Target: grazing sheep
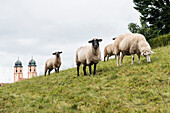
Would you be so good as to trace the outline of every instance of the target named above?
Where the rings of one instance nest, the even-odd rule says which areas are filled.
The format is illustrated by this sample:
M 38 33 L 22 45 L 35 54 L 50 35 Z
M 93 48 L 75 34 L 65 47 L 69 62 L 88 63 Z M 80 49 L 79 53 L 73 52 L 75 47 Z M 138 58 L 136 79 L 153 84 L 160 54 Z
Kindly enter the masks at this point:
M 114 44 L 113 46 L 114 43 L 113 43 L 111 44 L 110 44 L 106 46 L 105 45 L 104 52 L 104 61 L 105 63 L 105 59 L 107 56 L 107 61 L 108 61 L 110 56 L 115 55 L 114 52 L 114 46 L 113 48 Z M 115 40 L 115 38 L 112 39 Z
M 61 64 L 61 59 L 60 54 L 63 52 L 59 52 L 57 51 L 52 54 L 56 56 L 53 58 L 48 59 L 45 64 L 45 75 L 46 77 L 46 73 L 48 69 L 48 75 L 50 75 L 50 73 L 54 68 L 55 70 L 56 71 L 54 72 L 59 73 L 59 69 Z M 56 68 L 57 68 L 57 69 L 56 70 Z
M 114 44 L 115 42 L 114 48 L 115 46 L 115 52 L 117 59 L 117 66 L 119 66 L 119 55 L 121 51 L 122 53 L 121 57 L 121 61 L 120 65 L 122 65 L 123 59 L 124 56 L 127 55 L 132 55 L 132 65 L 134 61 L 134 55 L 137 54 L 139 59 L 139 64 L 140 62 L 140 55 L 144 55 L 142 56 L 146 57 L 148 63 L 150 63 L 151 62 L 150 57 L 151 53 L 155 53 L 152 51 L 151 52 L 151 48 L 149 44 L 146 40 L 144 36 L 140 34 L 136 34 L 128 33 L 126 34 L 120 35 L 120 36 L 116 38 Z
M 99 46 L 99 42 L 103 41 L 101 40 L 103 39 L 97 39 L 95 38 L 91 40 L 88 42 L 93 44 L 90 46 L 81 46 L 81 47 L 77 49 L 76 54 L 76 58 L 77 72 L 77 76 L 79 76 L 79 68 L 81 64 L 85 65 L 83 67 L 84 75 L 88 75 L 86 73 L 86 66 L 89 66 L 89 77 L 91 74 L 91 65 L 95 64 L 94 65 L 94 70 L 93 74 L 95 75 L 96 71 L 96 67 L 97 63 L 101 60 L 101 54 Z

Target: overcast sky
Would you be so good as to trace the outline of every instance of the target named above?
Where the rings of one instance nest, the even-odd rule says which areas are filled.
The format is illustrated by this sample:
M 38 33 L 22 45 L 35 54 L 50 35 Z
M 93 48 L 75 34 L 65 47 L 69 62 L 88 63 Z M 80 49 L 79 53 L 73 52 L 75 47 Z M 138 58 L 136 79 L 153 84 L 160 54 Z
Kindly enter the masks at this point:
M 18 56 L 23 65 L 24 77 L 27 78 L 28 63 L 32 55 L 37 64 L 38 69 L 37 74 L 41 76 L 44 72 L 44 64 L 46 60 L 52 56 L 52 52 L 59 50 L 63 51 L 62 56 L 62 64 L 61 69 L 65 69 L 70 68 L 75 66 L 75 52 L 78 47 L 82 45 L 89 45 L 88 40 L 97 37 L 104 39 L 101 43 L 100 47 L 102 54 L 103 59 L 103 52 L 104 46 L 112 42 L 112 38 L 117 36 L 123 33 L 129 32 L 128 25 L 130 22 L 139 23 L 139 14 L 133 7 L 133 0 L 0 0 L 0 83 L 3 82 L 11 83 L 14 82 L 14 65 L 18 58 Z

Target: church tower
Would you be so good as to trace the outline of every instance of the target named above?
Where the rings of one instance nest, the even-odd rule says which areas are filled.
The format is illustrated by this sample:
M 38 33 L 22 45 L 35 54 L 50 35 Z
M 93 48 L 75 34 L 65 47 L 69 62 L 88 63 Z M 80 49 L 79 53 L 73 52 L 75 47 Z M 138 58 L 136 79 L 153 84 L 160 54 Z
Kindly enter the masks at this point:
M 35 60 L 33 60 L 33 58 L 29 61 L 28 68 L 28 79 L 34 77 L 38 76 L 37 75 L 37 71 L 36 68 L 37 66 Z
M 19 81 L 23 79 L 23 68 L 22 63 L 19 59 L 15 62 L 14 71 L 14 82 L 15 82 Z

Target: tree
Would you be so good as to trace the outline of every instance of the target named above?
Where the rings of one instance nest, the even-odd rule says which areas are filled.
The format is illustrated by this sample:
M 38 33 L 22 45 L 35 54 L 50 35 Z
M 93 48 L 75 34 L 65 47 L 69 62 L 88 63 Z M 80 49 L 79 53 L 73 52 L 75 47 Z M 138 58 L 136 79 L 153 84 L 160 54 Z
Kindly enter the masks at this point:
M 142 18 L 140 19 L 146 23 L 148 23 L 148 27 L 154 30 L 160 30 L 161 35 L 162 34 L 166 34 L 170 32 L 170 7 L 169 0 L 133 0 L 133 1 L 136 6 L 134 8 L 140 12 L 141 14 L 140 18 Z
M 139 33 L 144 35 L 147 41 L 148 40 L 152 38 L 158 37 L 160 34 L 160 30 L 156 28 L 154 29 L 149 27 L 146 22 L 141 19 L 140 21 L 141 23 L 141 27 L 135 23 L 132 23 L 128 24 L 128 29 L 133 33 Z
M 135 23 L 132 23 L 128 24 L 128 29 L 133 33 L 139 33 L 139 29 L 140 29 L 139 25 L 138 25 Z

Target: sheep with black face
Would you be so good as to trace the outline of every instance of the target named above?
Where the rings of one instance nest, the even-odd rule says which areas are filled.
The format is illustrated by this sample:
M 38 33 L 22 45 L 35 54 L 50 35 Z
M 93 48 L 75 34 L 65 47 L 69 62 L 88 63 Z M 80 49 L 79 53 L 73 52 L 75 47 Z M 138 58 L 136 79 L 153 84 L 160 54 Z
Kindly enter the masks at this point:
M 61 64 L 61 59 L 60 54 L 63 52 L 59 51 L 61 52 L 57 51 L 52 54 L 55 55 L 55 57 L 48 59 L 45 64 L 45 77 L 48 70 L 48 75 L 50 75 L 50 73 L 54 68 L 55 70 L 56 71 L 54 72 L 59 73 L 59 69 Z
M 93 74 L 95 75 L 96 71 L 96 67 L 97 63 L 101 60 L 101 55 L 99 43 L 100 41 L 101 43 L 102 39 L 99 39 L 95 38 L 89 41 L 89 43 L 93 44 L 90 46 L 81 46 L 81 47 L 77 49 L 76 54 L 76 58 L 77 72 L 77 76 L 79 76 L 79 68 L 82 63 L 83 65 L 83 67 L 84 75 L 88 75 L 86 73 L 86 66 L 89 66 L 89 77 L 91 74 L 91 67 L 94 63 L 94 70 Z

